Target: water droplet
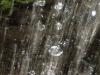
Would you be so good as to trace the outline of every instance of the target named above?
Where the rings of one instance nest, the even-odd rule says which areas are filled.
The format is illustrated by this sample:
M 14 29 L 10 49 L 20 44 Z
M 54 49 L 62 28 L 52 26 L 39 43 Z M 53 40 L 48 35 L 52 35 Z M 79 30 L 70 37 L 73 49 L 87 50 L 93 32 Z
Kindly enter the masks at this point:
M 58 2 L 54 7 L 54 9 L 56 9 L 58 11 L 62 9 L 63 7 L 63 3 L 62 2 Z
M 33 7 L 35 3 L 36 6 L 42 6 L 40 7 L 45 6 L 46 1 L 44 0 L 37 0 L 33 5 Z
M 92 16 L 96 16 L 96 11 L 94 9 L 92 12 Z
M 53 56 L 60 56 L 63 52 L 63 51 L 58 44 L 57 46 L 53 46 L 49 49 L 49 53 Z
M 59 22 L 57 22 L 56 25 L 57 26 L 57 30 L 61 30 L 62 28 L 62 24 Z
M 35 75 L 35 71 L 33 70 L 29 72 L 29 75 Z

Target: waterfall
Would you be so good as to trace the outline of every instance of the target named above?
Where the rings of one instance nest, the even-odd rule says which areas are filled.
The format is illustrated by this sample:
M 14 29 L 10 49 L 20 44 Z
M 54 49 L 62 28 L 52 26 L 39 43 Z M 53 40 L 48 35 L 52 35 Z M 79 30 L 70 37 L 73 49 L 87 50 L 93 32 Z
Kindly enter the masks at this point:
M 100 23 L 100 1 L 98 0 L 24 0 L 26 1 L 20 0 L 13 0 L 9 1 L 1 0 L 0 4 L 1 8 L 0 13 L 0 75 L 99 75 L 100 71 L 99 65 L 100 65 L 99 59 L 100 55 L 99 46 L 100 48 L 100 33 L 99 35 L 100 27 L 99 29 Z

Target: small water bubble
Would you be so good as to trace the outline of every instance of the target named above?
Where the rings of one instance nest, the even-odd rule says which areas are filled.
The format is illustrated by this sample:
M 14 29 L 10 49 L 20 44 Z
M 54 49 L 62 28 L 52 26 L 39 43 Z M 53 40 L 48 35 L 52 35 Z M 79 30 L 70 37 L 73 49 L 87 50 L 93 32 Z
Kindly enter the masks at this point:
M 21 66 L 19 62 L 17 63 L 17 67 L 19 70 L 20 66 Z
M 64 47 L 68 47 L 70 43 L 69 39 L 62 42 L 59 42 L 59 44 L 60 44 Z
M 42 63 L 43 66 L 45 66 L 45 63 Z
M 40 16 L 43 18 L 43 15 Z
M 53 56 L 60 56 L 63 52 L 63 51 L 58 44 L 57 46 L 53 46 L 49 49 L 49 53 Z
M 90 71 L 90 75 L 92 75 L 92 74 L 94 70 L 92 66 L 90 66 L 89 69 Z
M 39 31 L 43 31 L 45 29 L 45 25 L 41 25 L 40 27 L 39 25 Z
M 55 74 L 54 70 L 49 69 L 49 70 L 44 71 L 40 74 L 43 75 L 55 75 Z
M 100 5 L 100 2 L 97 4 Z
M 10 29 L 7 27 L 5 27 L 5 30 Z
M 42 6 L 40 7 L 45 6 L 46 1 L 44 0 L 37 0 L 33 5 L 33 7 L 35 3 L 36 6 Z
M 78 45 L 77 47 L 76 45 L 77 49 L 81 50 L 82 49 L 81 46 Z
M 52 19 L 56 18 L 58 15 L 57 13 L 53 13 L 52 15 Z
M 40 31 L 43 31 L 45 29 L 45 25 L 42 24 L 40 20 L 38 23 L 38 27 L 36 28 Z
M 22 27 L 24 25 L 21 24 L 20 26 Z
M 96 11 L 94 9 L 92 12 L 92 16 L 96 16 Z
M 41 27 L 41 31 L 43 31 L 45 29 L 45 25 L 42 25 Z
M 22 55 L 26 54 L 25 53 L 24 49 L 22 52 Z
M 30 75 L 35 75 L 35 71 L 33 70 L 28 73 Z
M 57 22 L 56 25 L 57 26 L 57 30 L 61 30 L 62 28 L 62 24 L 59 22 Z
M 54 9 L 56 9 L 58 11 L 62 9 L 63 7 L 63 3 L 62 2 L 58 2 L 54 7 Z
M 86 42 L 90 41 L 88 39 L 84 39 L 85 43 Z
M 69 42 L 64 41 L 63 45 L 64 47 L 69 46 Z
M 20 27 L 20 30 L 23 30 L 23 25 L 21 23 Z
M 67 38 L 63 43 L 64 48 L 65 47 L 68 47 L 70 42 L 69 38 L 68 40 Z
M 98 40 L 99 41 L 100 43 L 100 40 Z
M 48 70 L 47 73 L 47 75 L 55 75 L 55 72 L 52 70 Z
M 67 4 L 65 7 L 64 13 L 65 11 L 65 13 L 69 12 L 69 8 Z
M 21 43 L 24 43 L 24 39 L 23 40 L 22 38 Z
M 13 40 L 16 41 L 16 38 Z

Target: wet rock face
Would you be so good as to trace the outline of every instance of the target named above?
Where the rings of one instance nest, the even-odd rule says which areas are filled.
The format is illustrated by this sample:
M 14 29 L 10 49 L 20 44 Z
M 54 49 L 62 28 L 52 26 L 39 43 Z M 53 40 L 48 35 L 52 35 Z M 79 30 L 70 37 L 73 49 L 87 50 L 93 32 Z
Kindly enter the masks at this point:
M 100 1 L 98 0 L 29 0 L 29 2 L 22 0 L 14 0 L 10 1 L 8 2 L 12 5 L 8 8 L 1 10 L 0 11 L 0 75 L 100 75 L 100 67 L 99 69 L 100 63 L 99 59 L 100 57 L 100 33 L 99 35 L 100 29 Z M 0 6 L 6 6 L 4 5 L 9 3 L 5 2 L 2 2 L 5 0 L 1 0 L 3 1 L 0 1 Z

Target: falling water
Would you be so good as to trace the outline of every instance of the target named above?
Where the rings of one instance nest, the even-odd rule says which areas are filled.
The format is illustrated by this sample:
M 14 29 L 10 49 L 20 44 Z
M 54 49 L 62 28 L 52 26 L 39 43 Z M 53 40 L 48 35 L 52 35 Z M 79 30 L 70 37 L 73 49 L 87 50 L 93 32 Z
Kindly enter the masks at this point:
M 8 75 L 13 75 L 14 66 L 15 62 L 15 58 L 17 47 L 16 43 L 14 46 L 14 50 L 12 62 L 10 74 Z M 15 38 L 15 40 L 16 40 L 16 39 Z
M 11 5 L 9 8 L 4 5 L 7 3 L 3 0 L 0 3 L 3 9 L 5 7 L 5 10 L 4 9 L 0 10 L 1 15 L 0 16 L 0 75 L 99 75 L 100 70 L 98 67 L 100 64 L 99 58 L 100 56 L 100 50 L 99 52 L 100 38 L 99 29 L 100 21 L 99 23 L 100 17 L 100 1 L 98 0 L 28 0 L 30 1 L 14 0 L 8 1 Z

